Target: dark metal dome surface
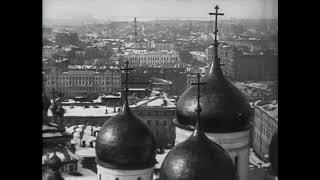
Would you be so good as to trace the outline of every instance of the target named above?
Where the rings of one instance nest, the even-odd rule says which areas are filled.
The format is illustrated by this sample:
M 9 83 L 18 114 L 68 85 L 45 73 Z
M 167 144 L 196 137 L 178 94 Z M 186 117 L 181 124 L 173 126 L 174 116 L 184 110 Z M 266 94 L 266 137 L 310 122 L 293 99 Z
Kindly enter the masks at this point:
M 100 131 L 97 137 L 96 144 L 96 160 L 98 164 L 106 168 L 131 170 L 132 169 L 143 169 L 153 167 L 156 162 L 155 155 L 156 157 L 156 145 L 154 137 L 152 132 L 149 128 L 144 122 L 133 115 L 130 111 L 128 107 L 124 107 L 124 111 L 121 112 L 112 118 L 105 122 Z
M 160 170 L 160 180 L 226 180 L 235 180 L 235 168 L 231 159 L 225 150 L 221 147 L 215 143 L 211 141 L 202 133 L 193 133 L 193 135 L 183 142 L 179 144 L 171 150 L 165 159 Z
M 202 98 L 200 102 L 202 109 L 200 117 L 203 122 L 204 131 L 212 133 L 225 133 L 242 131 L 250 128 L 251 110 L 249 103 L 243 94 L 230 82 L 225 78 L 221 70 L 220 66 L 214 66 L 213 61 L 208 72 L 201 80 L 201 82 L 207 83 L 200 88 Z M 194 110 L 197 106 L 197 101 L 196 97 L 197 91 L 197 87 L 191 86 L 181 95 L 177 103 L 177 117 L 174 121 L 175 125 L 184 129 L 189 129 L 196 124 L 196 114 Z

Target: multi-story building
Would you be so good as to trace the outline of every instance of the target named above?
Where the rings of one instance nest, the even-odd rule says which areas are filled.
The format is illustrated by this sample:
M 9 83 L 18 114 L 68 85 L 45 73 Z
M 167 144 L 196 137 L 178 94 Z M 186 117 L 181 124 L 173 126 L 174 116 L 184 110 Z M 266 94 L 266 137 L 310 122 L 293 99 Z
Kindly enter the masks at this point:
M 70 69 L 64 72 L 59 72 L 53 71 L 46 74 L 47 81 L 45 89 L 50 95 L 50 92 L 54 91 L 59 93 L 63 93 L 64 97 L 68 97 L 81 96 L 92 94 L 104 94 L 115 93 L 119 91 L 121 87 L 121 74 L 119 70 L 113 69 L 103 69 L 98 71 L 93 69 Z
M 271 101 L 265 100 L 261 100 L 263 101 L 257 101 L 254 105 L 254 111 L 253 132 L 253 148 L 256 153 L 263 159 L 267 159 L 269 152 L 269 145 L 271 141 L 273 135 L 278 129 L 278 104 L 276 100 Z
M 251 81 L 270 81 L 277 80 L 278 76 L 278 54 L 274 51 L 246 52 L 236 48 L 235 46 L 229 45 L 223 45 L 219 51 L 219 55 L 221 58 L 221 63 L 223 64 L 222 69 L 224 72 L 225 76 L 233 80 L 244 81 L 248 80 Z
M 163 50 L 159 51 L 147 51 L 144 50 L 140 51 L 135 51 L 129 52 L 126 56 L 129 62 L 130 66 L 146 66 L 150 67 L 155 66 L 162 66 L 160 67 L 166 66 L 170 66 L 180 63 L 179 53 L 174 51 L 167 51 Z
M 59 32 L 61 33 L 56 33 L 55 40 L 56 44 L 61 45 L 59 46 L 73 45 L 77 45 L 79 42 L 78 34 L 77 33 L 73 33 L 69 32 L 68 33 L 64 32 Z
M 157 148 L 162 149 L 168 149 L 173 147 L 175 142 L 175 128 L 172 123 L 172 121 L 175 116 L 175 107 L 176 107 L 174 99 L 170 99 L 166 97 L 161 94 L 160 96 L 150 97 L 149 99 L 143 100 L 135 104 L 130 106 L 133 113 L 140 118 L 146 122 L 151 128 L 156 140 Z
M 205 62 L 207 58 L 206 57 L 205 52 L 193 51 L 190 52 L 190 53 L 195 60 L 196 58 L 196 60 L 201 62 Z
M 197 75 L 195 74 L 187 74 L 187 83 L 186 88 L 190 87 L 192 83 L 197 83 L 198 82 Z
M 58 46 L 53 46 L 55 47 L 51 46 L 44 46 L 43 49 L 43 58 L 52 58 L 54 54 L 55 55 L 58 54 L 64 51 L 63 50 L 62 48 Z
M 167 40 L 164 40 L 160 41 L 151 41 L 151 48 L 153 48 L 159 50 L 164 50 L 173 51 L 175 50 L 175 46 L 173 42 L 165 41 Z
M 213 46 L 209 46 L 209 47 L 205 49 L 205 51 L 206 61 L 211 62 L 212 61 L 214 57 L 213 58 L 214 54 L 214 47 Z

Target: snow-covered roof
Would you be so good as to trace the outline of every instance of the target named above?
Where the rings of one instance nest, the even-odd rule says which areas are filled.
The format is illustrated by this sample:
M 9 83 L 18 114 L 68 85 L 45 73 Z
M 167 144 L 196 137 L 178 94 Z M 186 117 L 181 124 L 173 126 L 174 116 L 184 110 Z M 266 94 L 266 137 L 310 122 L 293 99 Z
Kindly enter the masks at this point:
M 276 100 L 268 101 L 260 100 L 256 102 L 255 105 L 257 107 L 264 112 L 266 112 L 269 116 L 273 117 L 277 122 L 278 120 L 278 102 Z
M 114 116 L 117 114 L 117 110 L 115 114 L 114 111 L 114 107 L 98 106 L 90 106 L 87 108 L 86 108 L 83 106 L 63 106 L 64 110 L 65 108 L 65 112 L 64 116 L 66 117 L 70 116 L 75 117 L 73 116 L 84 117 L 105 117 Z M 52 116 L 52 113 L 50 109 L 48 111 L 48 116 Z M 106 113 L 106 108 L 108 112 L 108 114 L 106 114 Z M 116 107 L 116 111 L 118 108 L 120 107 Z

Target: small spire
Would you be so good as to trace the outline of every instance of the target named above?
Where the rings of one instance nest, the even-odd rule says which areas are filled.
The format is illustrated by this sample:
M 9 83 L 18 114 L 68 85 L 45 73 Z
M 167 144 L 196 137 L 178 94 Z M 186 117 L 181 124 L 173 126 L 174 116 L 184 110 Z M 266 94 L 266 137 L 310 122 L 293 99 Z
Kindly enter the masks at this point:
M 120 69 L 123 70 L 124 70 L 126 75 L 125 78 L 125 85 L 124 96 L 125 94 L 124 104 L 122 110 L 124 112 L 130 112 L 130 110 L 128 102 L 128 90 L 129 92 L 128 87 L 128 72 L 129 70 L 133 70 L 133 68 L 129 68 L 129 62 L 127 61 L 125 62 L 126 66 L 127 67 Z
M 201 122 L 200 119 L 200 114 L 202 110 L 200 104 L 200 86 L 208 83 L 202 83 L 200 82 L 200 78 L 201 76 L 199 72 L 197 75 L 197 81 L 198 79 L 197 83 L 193 83 L 190 85 L 197 86 L 197 107 L 195 111 L 197 112 L 197 118 L 196 127 L 194 133 L 194 135 L 198 135 L 199 133 L 203 133 L 202 128 Z

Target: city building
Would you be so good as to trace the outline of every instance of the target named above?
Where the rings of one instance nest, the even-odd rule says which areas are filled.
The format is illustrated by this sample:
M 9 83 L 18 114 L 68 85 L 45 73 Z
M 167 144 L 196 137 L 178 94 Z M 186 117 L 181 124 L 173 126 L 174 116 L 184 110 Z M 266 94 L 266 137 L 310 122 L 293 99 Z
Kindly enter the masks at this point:
M 269 152 L 269 146 L 272 139 L 272 137 L 278 130 L 278 104 L 276 100 L 260 100 L 254 103 L 254 111 L 253 132 L 253 148 L 259 157 L 265 160 L 269 159 L 268 158 Z
M 195 74 L 187 74 L 187 84 L 186 88 L 189 88 L 190 87 L 192 83 L 196 83 L 197 81 L 197 75 Z
M 130 106 L 133 114 L 140 118 L 147 124 L 148 124 L 153 133 L 155 137 L 156 143 L 156 147 L 159 149 L 169 149 L 173 147 L 175 143 L 175 128 L 172 123 L 172 121 L 175 116 L 175 107 L 176 107 L 174 99 L 170 99 L 159 92 L 158 96 L 154 96 L 138 102 Z
M 224 66 L 222 68 L 225 75 L 229 78 L 233 80 L 244 81 L 272 81 L 278 79 L 278 57 L 277 53 L 273 51 L 247 52 L 240 49 L 235 48 L 235 46 L 231 45 L 223 45 L 220 49 L 219 54 L 221 58 L 221 61 Z
M 44 46 L 43 49 L 43 55 L 42 53 L 43 58 L 51 58 L 55 55 L 59 54 L 63 52 L 63 49 L 61 47 L 57 46 Z
M 151 48 L 153 48 L 159 50 L 164 50 L 173 51 L 175 50 L 175 46 L 173 42 L 165 41 L 167 40 L 158 41 L 152 40 L 151 43 Z
M 54 91 L 59 93 L 63 93 L 64 97 L 69 98 L 67 97 L 84 96 L 91 94 L 99 94 L 99 95 L 115 93 L 120 91 L 121 85 L 121 74 L 119 70 L 113 69 L 109 69 L 105 68 L 95 69 L 90 66 L 69 66 L 67 71 L 63 72 L 52 71 L 46 74 L 45 75 L 47 79 L 45 90 L 49 94 Z
M 55 43 L 60 46 L 73 45 L 77 45 L 79 42 L 78 34 L 77 33 L 67 32 L 58 32 L 60 33 L 56 33 L 55 38 Z
M 170 66 L 180 63 L 179 53 L 174 51 L 160 50 L 162 51 L 153 51 L 139 50 L 141 51 L 136 50 L 138 51 L 133 51 L 128 53 L 126 56 L 127 60 L 129 61 L 130 65 L 131 66 L 135 67 L 136 66 L 159 66 L 161 67 L 166 66 Z
M 160 91 L 170 95 L 172 94 L 172 81 L 167 80 L 159 78 L 151 78 L 151 89 L 154 90 Z
M 206 62 L 207 60 L 205 52 L 193 51 L 190 52 L 190 53 L 194 59 L 196 59 L 198 61 L 202 62 Z
M 206 59 L 207 62 L 211 62 L 213 60 L 214 56 L 214 47 L 213 46 L 209 46 L 209 47 L 205 49 L 205 53 Z

